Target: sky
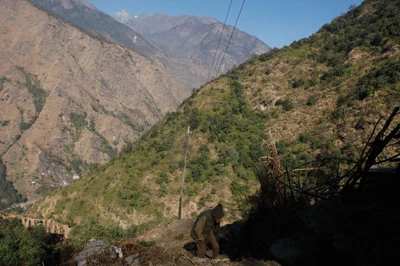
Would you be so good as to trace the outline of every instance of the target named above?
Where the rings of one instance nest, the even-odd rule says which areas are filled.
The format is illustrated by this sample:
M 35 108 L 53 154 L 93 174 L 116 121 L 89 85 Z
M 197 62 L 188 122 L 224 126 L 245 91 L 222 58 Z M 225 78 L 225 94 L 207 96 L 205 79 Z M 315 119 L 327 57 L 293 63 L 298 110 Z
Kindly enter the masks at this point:
M 360 0 L 249 0 L 232 0 L 232 4 L 227 21 L 227 25 L 234 25 L 238 16 L 241 7 L 244 1 L 244 5 L 237 24 L 238 29 L 256 37 L 272 48 L 279 48 L 290 45 L 293 41 L 308 37 L 319 30 L 324 24 L 329 23 L 335 18 L 348 11 L 349 7 L 353 5 L 359 5 L 364 1 Z M 223 23 L 227 14 L 231 0 L 86 0 L 106 14 L 111 14 L 125 10 L 136 15 L 144 13 L 149 14 L 161 13 L 173 16 L 184 15 L 193 15 L 201 17 L 205 16 L 215 18 Z

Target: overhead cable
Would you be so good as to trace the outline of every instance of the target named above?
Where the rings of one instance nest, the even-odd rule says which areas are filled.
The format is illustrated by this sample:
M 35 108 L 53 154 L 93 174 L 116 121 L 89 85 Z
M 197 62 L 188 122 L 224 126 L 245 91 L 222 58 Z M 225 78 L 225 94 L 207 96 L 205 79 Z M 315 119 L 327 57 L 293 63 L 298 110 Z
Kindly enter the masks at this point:
M 239 19 L 244 6 L 246 0 L 243 0 L 243 2 L 240 10 L 238 15 L 231 35 L 225 50 L 224 53 L 224 54 L 219 67 L 217 73 L 217 77 L 219 72 L 225 57 L 227 51 L 229 46 L 234 33 Z
M 209 80 L 215 61 L 216 57 L 220 44 L 223 34 L 224 30 L 226 25 L 227 19 L 229 15 L 233 0 L 231 0 L 227 13 L 225 19 L 221 33 L 219 39 L 218 43 L 214 56 L 212 63 L 207 80 L 207 84 L 209 81 Z

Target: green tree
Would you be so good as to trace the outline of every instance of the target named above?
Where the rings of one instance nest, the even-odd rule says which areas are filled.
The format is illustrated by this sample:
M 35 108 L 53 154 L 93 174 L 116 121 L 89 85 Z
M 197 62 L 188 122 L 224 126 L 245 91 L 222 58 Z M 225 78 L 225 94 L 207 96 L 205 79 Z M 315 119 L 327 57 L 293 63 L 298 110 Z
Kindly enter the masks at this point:
M 43 226 L 29 228 L 25 229 L 20 220 L 16 218 L 10 219 L 0 219 L 0 265 L 38 265 L 42 262 L 46 261 L 46 245 L 47 234 Z

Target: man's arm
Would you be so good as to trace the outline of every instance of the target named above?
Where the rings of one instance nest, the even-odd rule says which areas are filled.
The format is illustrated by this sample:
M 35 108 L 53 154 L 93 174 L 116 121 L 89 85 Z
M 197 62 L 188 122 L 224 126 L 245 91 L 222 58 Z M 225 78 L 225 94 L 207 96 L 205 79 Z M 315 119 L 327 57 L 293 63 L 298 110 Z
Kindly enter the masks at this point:
M 204 230 L 206 222 L 206 216 L 201 216 L 196 225 L 195 231 L 199 241 L 200 241 L 204 240 L 206 236 L 203 235 Z

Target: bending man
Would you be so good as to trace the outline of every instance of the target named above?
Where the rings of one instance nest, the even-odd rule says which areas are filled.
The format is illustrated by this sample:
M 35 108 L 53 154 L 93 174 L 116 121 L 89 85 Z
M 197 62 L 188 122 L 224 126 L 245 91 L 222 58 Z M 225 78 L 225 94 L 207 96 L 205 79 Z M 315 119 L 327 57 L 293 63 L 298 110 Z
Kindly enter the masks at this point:
M 206 240 L 208 240 L 211 244 L 213 252 L 213 259 L 216 259 L 219 255 L 219 245 L 217 241 L 216 236 L 219 230 L 220 226 L 220 221 L 224 215 L 222 205 L 218 204 L 215 208 L 204 211 L 200 213 L 195 222 L 192 228 L 191 237 L 196 241 L 197 247 L 197 252 L 198 260 L 203 262 L 206 261 L 205 255 L 206 251 Z

